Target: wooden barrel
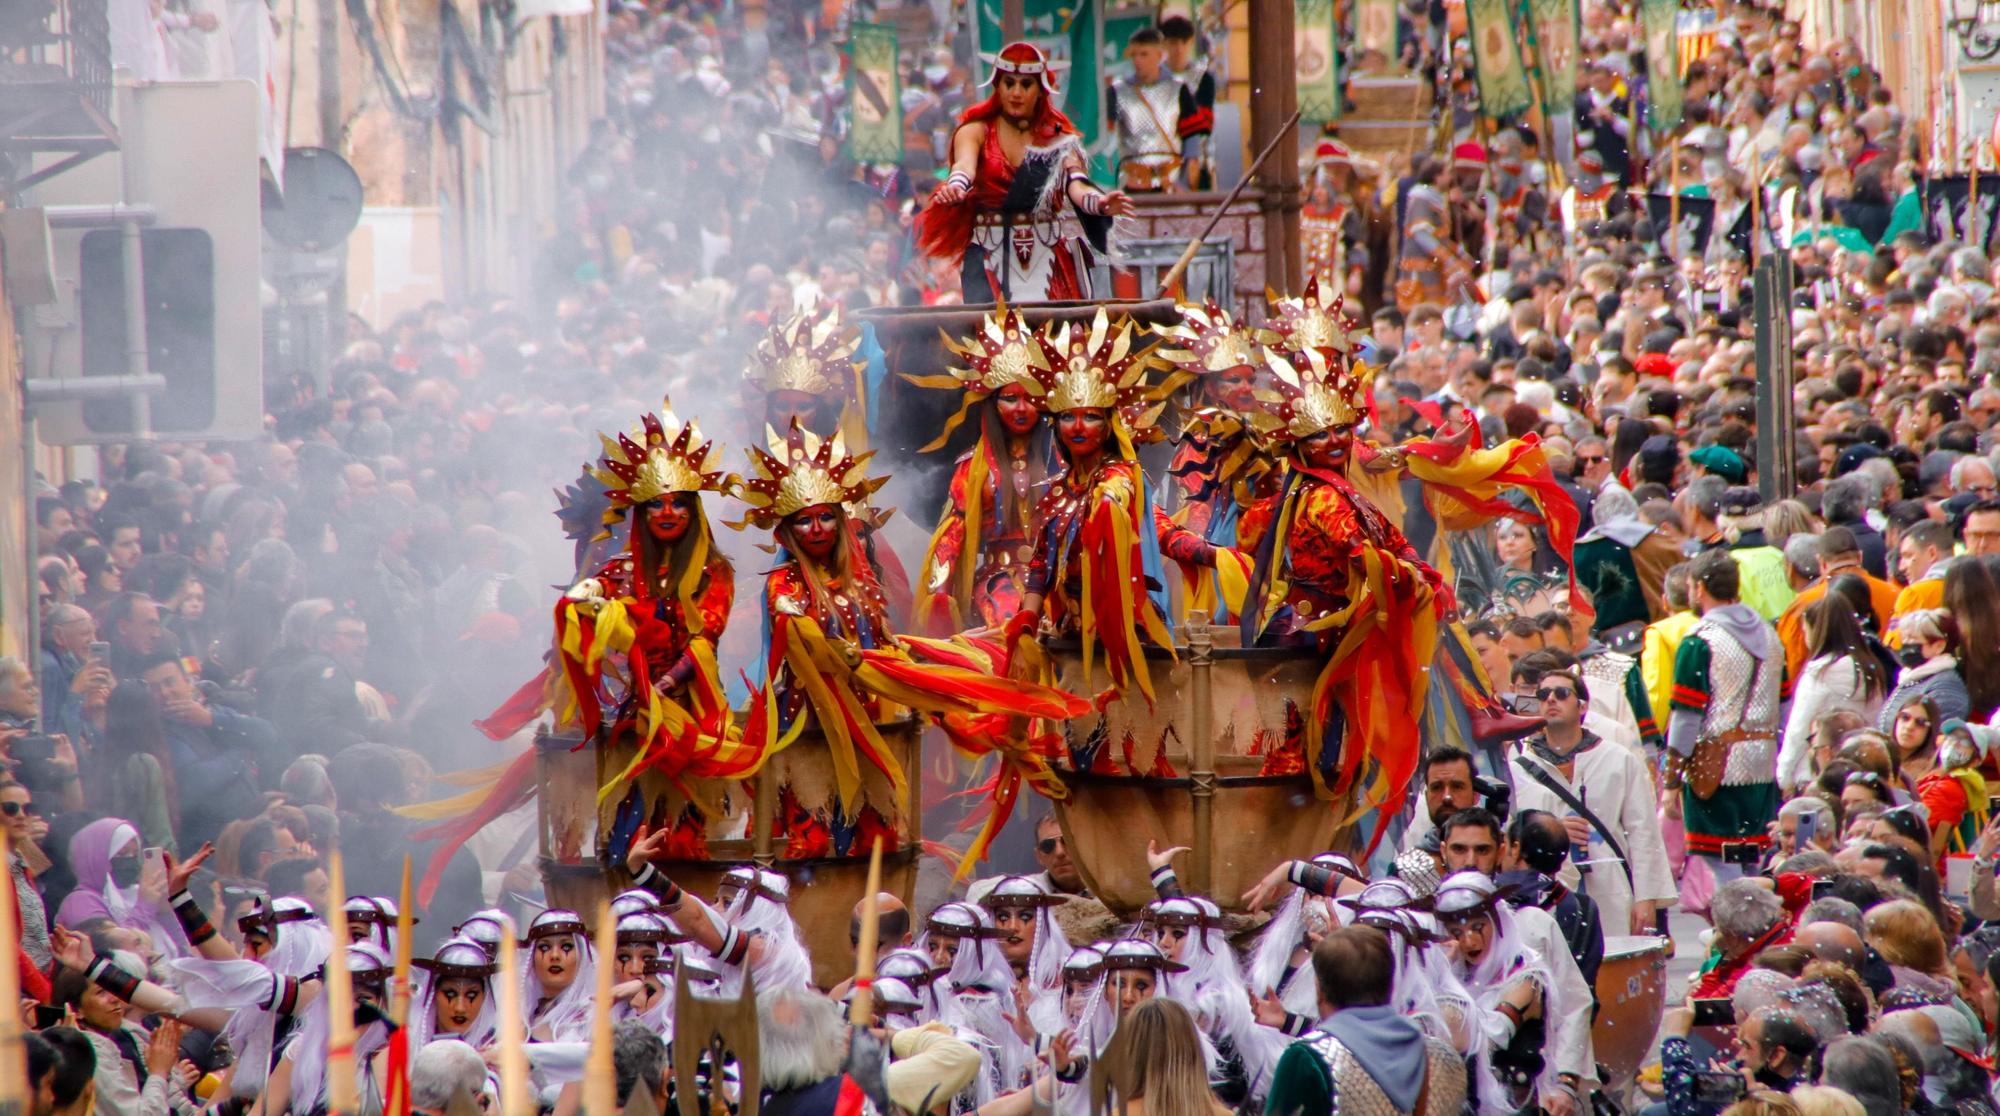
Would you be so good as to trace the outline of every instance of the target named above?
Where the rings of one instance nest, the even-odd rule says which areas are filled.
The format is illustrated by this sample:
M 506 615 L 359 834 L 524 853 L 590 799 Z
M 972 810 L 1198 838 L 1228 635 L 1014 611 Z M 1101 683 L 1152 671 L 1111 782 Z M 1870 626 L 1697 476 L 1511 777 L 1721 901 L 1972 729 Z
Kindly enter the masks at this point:
M 1129 914 L 1153 898 L 1145 854 L 1149 838 L 1163 847 L 1189 845 L 1201 858 L 1199 800 L 1211 786 L 1206 893 L 1226 910 L 1236 909 L 1242 896 L 1278 859 L 1305 858 L 1330 849 L 1346 835 L 1349 809 L 1317 798 L 1304 766 L 1304 710 L 1323 661 L 1316 653 L 1242 647 L 1235 628 L 1209 627 L 1195 636 L 1212 644 L 1204 669 L 1185 645 L 1177 657 L 1162 647 L 1146 649 L 1157 701 L 1150 708 L 1135 689 L 1103 710 L 1074 719 L 1060 729 L 1069 755 L 1061 766 L 1070 797 L 1055 804 L 1071 855 L 1093 893 L 1116 913 Z M 1109 683 L 1101 659 L 1087 677 L 1075 644 L 1057 642 L 1048 648 L 1061 687 L 1080 694 L 1097 693 Z M 1205 686 L 1209 705 L 1207 748 L 1196 747 L 1196 692 Z
M 1597 1061 L 1605 1068 L 1607 1092 L 1619 1097 L 1631 1085 L 1650 1051 L 1664 1004 L 1667 963 L 1673 945 L 1669 939 L 1652 936 L 1606 936 L 1603 959 L 1595 986 L 1600 1007 L 1591 1032 Z
M 718 811 L 702 823 L 708 846 L 706 859 L 666 859 L 657 864 L 675 883 L 713 902 L 722 876 L 732 868 L 758 862 L 789 877 L 792 913 L 813 959 L 815 979 L 825 988 L 852 976 L 853 952 L 847 936 L 852 910 L 865 891 L 867 858 L 858 838 L 845 847 L 846 855 L 785 855 L 797 835 L 778 804 L 796 802 L 808 814 L 830 812 L 836 799 L 832 759 L 823 736 L 810 725 L 791 746 L 771 758 L 759 775 L 747 781 L 696 781 L 690 790 Z M 539 812 L 543 879 L 551 905 L 573 908 L 592 921 L 599 904 L 630 885 L 630 873 L 606 856 L 613 820 L 627 787 L 598 806 L 598 787 L 624 769 L 632 756 L 630 739 L 586 744 L 578 736 L 545 734 L 537 737 L 540 773 Z M 863 759 L 860 801 L 881 813 L 895 837 L 895 850 L 884 855 L 882 889 L 911 902 L 922 833 L 919 803 L 897 801 L 885 778 Z M 915 796 L 923 723 L 912 717 L 899 717 L 876 726 L 908 775 Z M 689 796 L 655 773 L 636 778 L 649 821 L 681 818 Z

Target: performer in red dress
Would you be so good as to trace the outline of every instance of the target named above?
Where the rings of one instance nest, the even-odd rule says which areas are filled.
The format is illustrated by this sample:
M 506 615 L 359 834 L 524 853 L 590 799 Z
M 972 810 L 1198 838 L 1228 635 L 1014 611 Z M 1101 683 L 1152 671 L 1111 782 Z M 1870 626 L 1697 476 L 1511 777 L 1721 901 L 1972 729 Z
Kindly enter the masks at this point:
M 1133 442 L 1153 430 L 1163 406 L 1145 378 L 1154 361 L 1151 349 L 1134 349 L 1132 321 L 1122 318 L 1115 327 L 1101 308 L 1089 327 L 1055 322 L 1039 333 L 1044 359 L 1034 370 L 1039 405 L 1055 419 L 1056 443 L 1066 468 L 1042 499 L 1037 512 L 1040 524 L 1021 609 L 1006 625 L 1009 649 L 1041 621 L 1054 635 L 1079 637 L 1087 676 L 1095 649 L 1101 646 L 1112 684 L 1099 700 L 1108 700 L 1134 685 L 1150 703 L 1154 695 L 1142 644 L 1171 647 L 1160 561 L 1162 550 L 1177 561 L 1214 563 L 1213 550 L 1198 537 L 1155 515 Z
M 1035 401 L 1034 365 L 1046 362 L 1033 330 L 1015 310 L 1002 306 L 986 319 L 979 331 L 962 341 L 946 337 L 947 347 L 967 365 L 939 376 L 905 377 L 919 386 L 962 390 L 963 404 L 923 452 L 937 450 L 969 416 L 978 423 L 978 441 L 955 463 L 947 501 L 921 569 L 915 627 L 930 634 L 944 634 L 972 627 L 998 627 L 1018 611 L 1035 529 L 1036 491 L 1047 482 L 1052 454 L 1048 428 Z
M 1176 347 L 1163 350 L 1161 358 L 1179 371 L 1163 386 L 1171 391 L 1182 380 L 1191 380 L 1183 428 L 1170 472 L 1178 487 L 1182 504 L 1171 516 L 1173 522 L 1219 547 L 1237 546 L 1240 512 L 1274 490 L 1281 476 L 1277 461 L 1247 430 L 1244 417 L 1256 409 L 1255 396 L 1266 357 L 1257 333 L 1211 301 L 1201 306 L 1182 306 L 1182 323 L 1163 331 L 1163 342 Z M 1189 590 L 1183 599 L 1188 608 L 1205 611 L 1219 624 L 1234 621 L 1225 593 L 1217 593 L 1216 575 L 1190 568 L 1182 571 Z
M 836 784 L 826 801 L 799 803 L 785 810 L 787 857 L 859 854 L 881 835 L 893 850 L 894 827 L 886 822 L 909 807 L 907 774 L 876 726 L 900 707 L 928 714 L 966 751 L 995 751 L 1028 768 L 1013 778 L 1047 779 L 1046 765 L 1026 753 L 1025 742 L 1007 737 L 1009 717 L 1066 719 L 1086 709 L 1085 703 L 1050 687 L 1009 679 L 996 647 L 900 636 L 893 630 L 877 575 L 860 554 L 855 515 L 887 478 L 866 477 L 867 454 L 851 455 L 839 435 L 823 440 L 794 424 L 785 435 L 768 432 L 768 448 L 751 450 L 754 470 L 738 491 L 750 508 L 744 524 L 772 529 L 781 561 L 767 576 L 763 594 L 767 635 L 762 677 L 753 693 L 744 737 L 766 757 L 791 746 L 810 723 L 833 752 Z M 863 762 L 881 774 L 893 801 L 872 800 L 864 789 Z M 833 842 L 842 833 L 860 837 L 852 845 Z
M 1089 249 L 1107 253 L 1111 219 L 1132 213 L 1132 203 L 1121 191 L 1102 191 L 1089 178 L 1077 128 L 1053 103 L 1055 63 L 1031 43 L 1009 44 L 994 60 L 993 95 L 964 111 L 952 139 L 951 173 L 920 216 L 919 239 L 926 254 L 960 263 L 964 302 L 968 304 L 1088 299 Z M 1065 213 L 1065 202 L 1076 211 L 1074 220 Z

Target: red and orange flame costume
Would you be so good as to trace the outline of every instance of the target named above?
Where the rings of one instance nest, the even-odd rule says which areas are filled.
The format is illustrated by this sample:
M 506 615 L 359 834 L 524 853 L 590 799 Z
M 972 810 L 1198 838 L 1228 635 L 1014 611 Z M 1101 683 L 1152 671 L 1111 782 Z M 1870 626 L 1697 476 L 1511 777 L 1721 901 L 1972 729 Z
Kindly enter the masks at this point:
M 1044 421 L 1028 434 L 1013 434 L 996 418 L 994 398 L 1010 388 L 1033 390 L 1033 367 L 1046 361 L 1032 329 L 1015 310 L 1002 305 L 987 318 L 978 332 L 963 340 L 946 337 L 947 350 L 966 365 L 937 376 L 905 376 L 921 387 L 961 390 L 963 402 L 939 435 L 919 452 L 939 449 L 969 417 L 978 424 L 978 441 L 955 462 L 947 501 L 923 563 L 914 619 L 916 629 L 931 634 L 1002 625 L 1019 609 L 1037 523 L 1035 490 L 1046 481 L 1050 450 Z
M 1145 375 L 1155 363 L 1151 348 L 1135 349 L 1130 319 L 1113 324 L 1101 308 L 1087 328 L 1065 322 L 1052 323 L 1037 333 L 1043 359 L 1031 368 L 1038 404 L 1053 417 L 1076 412 L 1097 414 L 1110 427 L 1101 451 L 1081 463 L 1064 447 L 1066 469 L 1041 499 L 1036 514 L 1040 524 L 1028 575 L 1028 599 L 1007 628 L 1010 647 L 1039 621 L 1053 634 L 1079 639 L 1086 678 L 1099 646 L 1112 683 L 1099 700 L 1108 700 L 1134 686 L 1150 702 L 1155 695 L 1142 648 L 1147 644 L 1172 648 L 1160 568 L 1162 537 L 1178 559 L 1209 549 L 1199 538 L 1154 515 L 1134 446 L 1134 439 L 1152 431 L 1162 406 Z
M 797 802 L 787 813 L 829 829 L 846 826 L 880 830 L 884 818 L 910 809 L 907 775 L 878 727 L 905 709 L 931 716 L 962 750 L 1001 753 L 1015 789 L 1024 778 L 1042 788 L 1057 787 L 1052 773 L 1011 726 L 1011 718 L 1067 718 L 1083 711 L 1087 703 L 1053 688 L 1006 678 L 1004 657 L 990 644 L 899 636 L 891 628 L 882 589 L 860 551 L 853 525 L 863 504 L 887 479 L 866 477 L 867 454 L 852 455 L 838 435 L 824 441 L 795 425 L 784 435 L 768 432 L 768 450 L 752 450 L 753 473 L 739 489 L 750 510 L 745 524 L 774 529 L 782 548 L 780 565 L 767 576 L 763 597 L 768 627 L 763 676 L 753 694 L 745 738 L 769 758 L 796 744 L 808 727 L 815 728 L 831 752 L 836 786 L 824 802 Z M 799 544 L 791 526 L 796 516 L 832 508 L 839 520 L 837 537 L 828 555 L 815 560 Z M 885 777 L 895 803 L 865 802 L 861 764 L 865 763 Z M 983 838 L 967 862 L 984 850 Z

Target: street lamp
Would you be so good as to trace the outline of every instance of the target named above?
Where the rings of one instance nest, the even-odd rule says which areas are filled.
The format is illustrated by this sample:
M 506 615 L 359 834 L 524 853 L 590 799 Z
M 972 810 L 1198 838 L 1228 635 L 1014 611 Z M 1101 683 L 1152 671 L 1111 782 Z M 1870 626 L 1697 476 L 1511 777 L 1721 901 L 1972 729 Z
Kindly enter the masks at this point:
M 1950 0 L 1951 16 L 1946 25 L 1959 38 L 1961 54 L 1970 61 L 1986 61 L 2000 55 L 2000 34 L 1988 20 L 2000 17 L 2000 0 Z

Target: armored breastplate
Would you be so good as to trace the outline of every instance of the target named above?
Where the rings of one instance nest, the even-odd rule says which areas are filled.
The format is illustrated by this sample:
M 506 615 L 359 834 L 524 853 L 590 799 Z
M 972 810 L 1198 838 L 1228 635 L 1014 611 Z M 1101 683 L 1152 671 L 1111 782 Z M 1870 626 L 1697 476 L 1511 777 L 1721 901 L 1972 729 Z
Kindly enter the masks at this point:
M 1130 79 L 1121 79 L 1115 83 L 1118 118 L 1117 138 L 1121 157 L 1126 162 L 1158 163 L 1175 160 L 1179 158 L 1180 83 L 1170 78 L 1165 78 L 1143 86 Z

